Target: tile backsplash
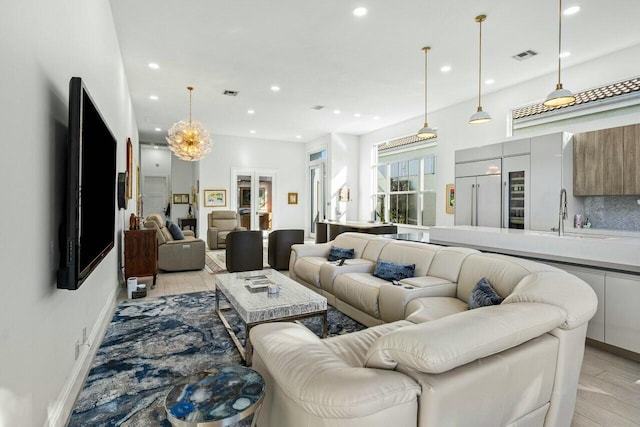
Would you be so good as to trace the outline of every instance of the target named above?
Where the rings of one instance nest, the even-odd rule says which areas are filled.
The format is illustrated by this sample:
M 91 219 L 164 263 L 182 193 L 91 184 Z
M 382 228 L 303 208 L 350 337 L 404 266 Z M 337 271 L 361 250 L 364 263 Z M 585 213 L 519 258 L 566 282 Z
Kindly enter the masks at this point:
M 640 205 L 638 205 L 639 196 L 589 196 L 584 198 L 584 218 L 589 218 L 594 229 L 603 229 L 633 231 L 640 231 Z

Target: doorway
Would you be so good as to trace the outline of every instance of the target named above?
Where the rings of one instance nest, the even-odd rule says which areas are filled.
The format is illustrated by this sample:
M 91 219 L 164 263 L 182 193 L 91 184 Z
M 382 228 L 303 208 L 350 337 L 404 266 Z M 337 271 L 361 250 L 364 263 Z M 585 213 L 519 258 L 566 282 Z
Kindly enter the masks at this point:
M 268 171 L 246 170 L 234 170 L 232 180 L 235 185 L 236 210 L 240 215 L 241 226 L 245 227 L 249 230 L 255 230 L 268 231 L 272 230 L 274 208 L 273 204 L 275 191 L 275 173 Z
M 166 209 L 168 205 L 169 198 L 167 180 L 168 182 L 167 176 L 144 176 L 142 194 L 142 203 L 141 216 L 145 217 L 150 214 L 155 213 L 163 215 L 163 216 L 167 214 Z
M 309 192 L 310 196 L 309 201 L 309 213 L 308 222 L 310 233 L 310 237 L 315 239 L 317 222 L 326 219 L 326 200 L 325 191 L 327 179 L 326 174 L 326 161 L 327 153 L 325 148 L 319 151 L 309 153 Z

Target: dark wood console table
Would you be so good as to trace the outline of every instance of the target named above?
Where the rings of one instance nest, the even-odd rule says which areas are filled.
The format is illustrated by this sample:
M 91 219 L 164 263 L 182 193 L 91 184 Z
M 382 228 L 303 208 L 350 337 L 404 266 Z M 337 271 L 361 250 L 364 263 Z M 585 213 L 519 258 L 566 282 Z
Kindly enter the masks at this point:
M 138 277 L 153 276 L 153 281 L 152 288 L 155 287 L 157 272 L 158 246 L 156 234 L 156 230 L 149 230 L 143 229 L 141 230 L 125 230 L 124 233 L 125 280 L 131 277 Z
M 195 237 L 197 237 L 197 218 L 178 218 L 178 224 L 180 228 L 181 229 L 185 229 L 183 228 L 187 227 L 194 232 Z
M 372 234 L 397 234 L 397 226 L 391 223 L 361 222 L 345 222 L 345 223 L 329 221 L 320 221 L 316 223 L 316 243 L 324 243 L 328 241 L 334 240 L 337 235 L 346 232 L 358 232 Z

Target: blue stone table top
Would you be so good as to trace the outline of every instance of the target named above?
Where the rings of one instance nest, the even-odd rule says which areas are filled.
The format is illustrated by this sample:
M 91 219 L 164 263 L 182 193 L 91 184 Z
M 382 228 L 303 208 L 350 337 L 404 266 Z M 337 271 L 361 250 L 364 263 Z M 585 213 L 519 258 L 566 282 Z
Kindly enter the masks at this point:
M 189 377 L 183 382 L 172 388 L 165 399 L 165 407 L 169 421 L 175 426 L 194 426 L 203 427 L 226 426 L 242 419 L 254 412 L 262 402 L 265 387 L 263 379 L 259 373 L 249 368 L 237 365 L 216 367 L 209 371 Z

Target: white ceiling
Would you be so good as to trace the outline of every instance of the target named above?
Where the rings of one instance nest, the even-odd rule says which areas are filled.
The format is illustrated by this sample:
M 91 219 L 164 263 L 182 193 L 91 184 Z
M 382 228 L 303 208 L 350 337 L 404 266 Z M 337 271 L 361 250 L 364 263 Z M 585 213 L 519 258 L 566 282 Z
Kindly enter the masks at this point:
M 483 93 L 489 93 L 557 70 L 557 1 L 493 0 L 184 0 L 110 0 L 140 134 L 140 141 L 162 142 L 170 125 L 189 116 L 187 85 L 193 85 L 193 119 L 203 122 L 211 133 L 278 140 L 307 142 L 332 131 L 360 135 L 424 114 L 424 45 L 429 45 L 429 112 L 477 97 L 478 25 L 473 19 L 482 12 L 488 16 L 483 25 L 483 79 L 495 79 L 494 85 L 483 85 Z M 576 15 L 563 17 L 563 49 L 571 52 L 562 67 L 576 64 L 640 43 L 640 0 L 564 0 L 563 8 L 579 4 L 582 10 Z M 511 58 L 514 54 L 530 49 L 540 54 L 521 63 Z M 352 15 L 353 8 L 364 5 L 369 11 L 363 18 Z M 223 90 L 238 90 L 238 97 L 223 96 Z M 453 70 L 444 74 L 439 69 L 450 64 Z M 152 61 L 161 67 L 154 71 L 147 66 Z M 550 75 L 549 92 L 554 88 L 555 78 Z M 276 93 L 269 88 L 276 83 L 282 90 Z M 327 106 L 321 111 L 311 109 L 315 105 Z M 567 80 L 564 87 L 575 90 L 588 88 L 573 88 Z M 158 101 L 150 100 L 149 95 L 158 95 Z

